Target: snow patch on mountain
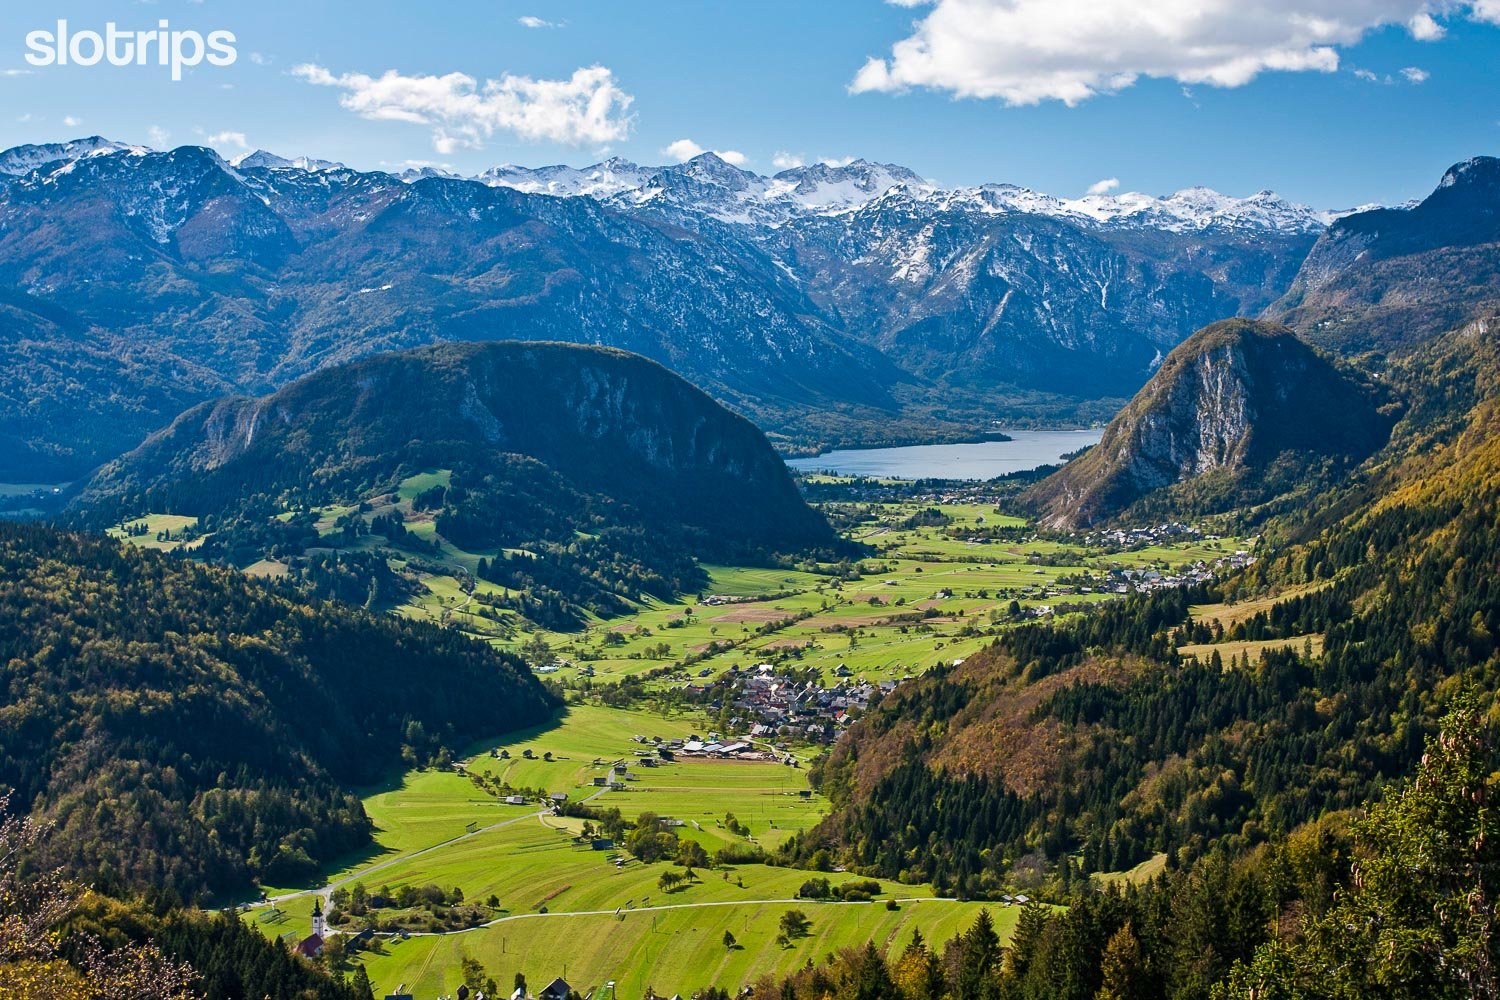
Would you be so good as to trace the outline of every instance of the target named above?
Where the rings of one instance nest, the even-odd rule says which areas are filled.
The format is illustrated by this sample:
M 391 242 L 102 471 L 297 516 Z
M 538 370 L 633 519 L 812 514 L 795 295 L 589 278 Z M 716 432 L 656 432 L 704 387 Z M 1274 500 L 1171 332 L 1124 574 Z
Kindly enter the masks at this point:
M 72 162 L 87 157 L 120 153 L 139 155 L 152 151 L 146 147 L 128 144 L 105 139 L 98 135 L 62 143 L 30 144 L 17 146 L 0 153 L 0 174 L 21 176 L 47 164 Z
M 926 180 L 908 168 L 858 159 L 845 163 L 823 162 L 795 167 L 767 177 L 736 166 L 709 151 L 682 163 L 663 167 L 642 166 L 617 156 L 581 169 L 561 164 L 532 168 L 504 163 L 467 178 L 431 165 L 392 175 L 408 183 L 431 178 L 465 179 L 531 194 L 566 198 L 589 197 L 627 211 L 647 211 L 690 225 L 708 219 L 728 224 L 775 228 L 795 220 L 855 212 L 874 207 L 896 207 L 927 218 L 939 212 L 987 215 L 1023 214 L 1063 219 L 1077 224 L 1114 229 L 1148 229 L 1187 233 L 1209 230 L 1297 233 L 1319 232 L 1348 212 L 1322 211 L 1288 201 L 1268 190 L 1237 199 L 1205 187 L 1191 187 L 1163 196 L 1131 192 L 1062 198 L 1008 183 L 946 188 Z M 45 164 L 116 153 L 143 154 L 150 150 L 95 137 L 59 144 L 20 146 L 0 154 L 0 174 L 22 175 Z M 226 166 L 231 169 L 301 170 L 314 173 L 345 168 L 340 163 L 303 156 L 288 159 L 262 149 L 236 156 Z
M 344 168 L 344 164 L 338 162 L 302 156 L 289 159 L 262 149 L 259 149 L 236 156 L 227 162 L 232 166 L 239 169 L 269 169 L 278 170 L 297 169 L 312 172 Z

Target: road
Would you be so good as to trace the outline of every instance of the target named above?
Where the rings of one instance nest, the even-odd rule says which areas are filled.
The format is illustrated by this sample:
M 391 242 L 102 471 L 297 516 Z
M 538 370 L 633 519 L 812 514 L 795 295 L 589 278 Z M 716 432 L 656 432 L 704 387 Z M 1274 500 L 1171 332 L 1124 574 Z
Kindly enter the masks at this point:
M 476 829 L 417 850 L 394 856 L 313 889 L 300 890 L 266 898 L 250 905 L 251 909 L 278 906 L 282 903 L 314 895 L 321 897 L 326 905 L 333 891 L 345 885 L 365 879 L 375 873 L 478 836 L 522 822 L 533 819 L 539 820 L 551 814 L 551 808 L 527 813 Z M 586 803 L 606 793 L 609 789 L 601 789 L 580 800 L 581 804 Z
M 759 905 L 799 905 L 813 908 L 831 906 L 872 906 L 871 901 L 826 901 L 795 898 L 724 900 L 611 909 L 514 914 L 500 917 L 473 927 L 450 931 L 408 932 L 405 937 L 438 937 L 469 933 L 512 921 L 536 919 L 588 916 L 606 916 L 649 913 L 660 911 L 721 907 L 735 907 Z M 894 899 L 898 904 L 942 902 L 947 903 L 960 902 L 954 897 L 902 897 Z M 382 936 L 401 937 L 400 933 L 391 933 Z

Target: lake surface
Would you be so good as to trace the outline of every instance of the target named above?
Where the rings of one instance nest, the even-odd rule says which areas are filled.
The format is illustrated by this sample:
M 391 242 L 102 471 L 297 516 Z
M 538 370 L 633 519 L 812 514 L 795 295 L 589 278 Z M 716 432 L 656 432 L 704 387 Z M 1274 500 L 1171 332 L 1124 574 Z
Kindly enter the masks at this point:
M 933 478 L 972 480 L 983 480 L 1059 462 L 1062 455 L 1099 442 L 1103 429 L 1043 431 L 1004 430 L 1013 440 L 963 444 L 941 444 L 886 448 L 835 450 L 813 457 L 789 459 L 787 465 L 805 472 L 831 471 L 845 475 L 910 479 Z

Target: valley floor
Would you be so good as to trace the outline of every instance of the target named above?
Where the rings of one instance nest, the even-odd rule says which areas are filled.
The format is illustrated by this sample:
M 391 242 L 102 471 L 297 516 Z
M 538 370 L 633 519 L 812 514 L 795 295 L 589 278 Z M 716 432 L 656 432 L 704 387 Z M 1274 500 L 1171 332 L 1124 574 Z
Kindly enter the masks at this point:
M 450 621 L 479 638 L 535 654 L 538 638 L 547 644 L 572 703 L 547 725 L 470 748 L 452 771 L 412 771 L 391 787 L 367 790 L 364 803 L 378 830 L 374 848 L 308 887 L 269 888 L 270 902 L 246 913 L 264 932 L 298 940 L 309 932 L 314 897 L 327 906 L 333 892 L 435 885 L 483 908 L 469 929 L 382 937 L 349 960 L 363 964 L 381 993 L 404 983 L 419 996 L 437 996 L 456 988 L 467 958 L 507 988 L 518 971 L 534 986 L 560 974 L 580 990 L 615 982 L 622 996 L 692 991 L 709 984 L 735 988 L 767 973 L 783 973 L 840 948 L 870 941 L 900 950 L 918 929 L 928 941 L 944 942 L 989 907 L 1003 937 L 1011 932 L 1017 907 L 935 898 L 931 888 L 884 881 L 870 902 L 838 903 L 797 899 L 798 888 L 815 873 L 754 863 L 697 869 L 696 878 L 667 893 L 658 882 L 668 863 L 644 864 L 616 848 L 593 850 L 580 820 L 554 815 L 543 799 L 556 793 L 633 819 L 648 811 L 681 823 L 675 832 L 713 854 L 726 847 L 775 846 L 821 819 L 829 804 L 809 786 L 805 765 L 822 747 L 783 732 L 755 742 L 772 760 L 679 759 L 652 767 L 636 767 L 646 741 L 704 737 L 721 722 L 701 705 L 649 710 L 600 704 L 598 686 L 644 674 L 649 704 L 673 705 L 672 694 L 762 662 L 814 671 L 824 684 L 893 681 L 973 652 L 1018 620 L 1074 611 L 1114 597 L 1123 572 L 1173 574 L 1185 566 L 1214 563 L 1251 544 L 1247 540 L 1191 537 L 1119 551 L 1036 538 L 988 504 L 914 502 L 871 506 L 852 534 L 875 550 L 854 573 L 714 566 L 706 593 L 680 602 L 644 602 L 636 613 L 567 634 L 536 629 L 511 614 L 500 620 L 476 614 L 458 576 L 427 575 L 428 592 L 403 610 L 410 615 Z M 807 935 L 779 942 L 781 917 L 796 908 L 812 921 Z M 595 785 L 622 762 L 631 775 L 617 790 Z M 526 790 L 527 805 L 506 805 L 499 789 Z M 834 887 L 859 876 L 829 872 Z M 474 554 L 452 552 L 455 571 Z

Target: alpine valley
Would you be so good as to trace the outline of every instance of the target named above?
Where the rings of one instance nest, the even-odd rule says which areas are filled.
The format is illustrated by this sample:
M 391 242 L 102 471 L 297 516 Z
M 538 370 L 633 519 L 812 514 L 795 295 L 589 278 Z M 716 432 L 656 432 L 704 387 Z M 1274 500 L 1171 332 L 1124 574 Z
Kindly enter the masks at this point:
M 24 1000 L 572 1000 L 729 1000 L 1491 1000 L 1500 995 L 1500 641 L 1500 159 L 1467 159 L 1411 205 L 1336 212 L 1206 190 L 1058 198 L 1003 184 L 945 188 L 899 166 L 854 160 L 755 174 L 707 152 L 672 166 L 495 167 L 466 178 L 428 167 L 393 174 L 256 150 L 228 160 L 198 145 L 160 151 L 96 137 L 0 152 L 0 998 Z M 1098 444 L 990 481 L 794 472 L 787 456 L 871 444 L 1005 448 L 1026 430 L 1099 427 Z

